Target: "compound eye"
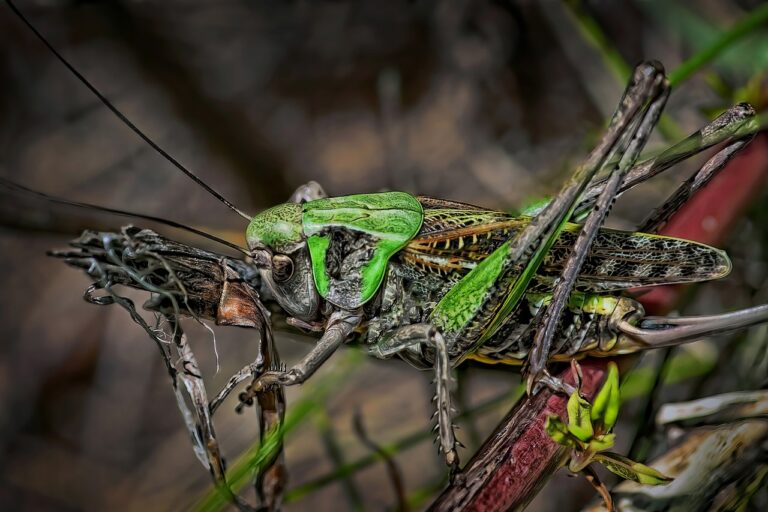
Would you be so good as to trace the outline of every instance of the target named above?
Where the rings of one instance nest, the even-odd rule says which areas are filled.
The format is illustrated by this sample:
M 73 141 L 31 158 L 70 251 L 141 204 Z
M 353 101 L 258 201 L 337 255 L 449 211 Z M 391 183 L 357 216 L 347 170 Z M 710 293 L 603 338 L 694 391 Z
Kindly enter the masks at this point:
M 274 281 L 279 283 L 287 280 L 292 276 L 294 269 L 293 261 L 290 257 L 282 254 L 277 254 L 272 257 L 272 274 Z

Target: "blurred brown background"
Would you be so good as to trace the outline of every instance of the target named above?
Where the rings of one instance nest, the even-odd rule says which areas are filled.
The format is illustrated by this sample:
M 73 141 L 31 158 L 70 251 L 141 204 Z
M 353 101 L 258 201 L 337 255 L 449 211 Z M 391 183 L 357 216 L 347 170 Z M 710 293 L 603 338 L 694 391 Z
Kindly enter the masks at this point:
M 611 62 L 656 58 L 671 70 L 757 6 L 759 0 L 541 2 L 519 1 L 246 1 L 85 2 L 19 1 L 19 7 L 74 65 L 157 142 L 244 210 L 251 213 L 285 200 L 297 186 L 313 178 L 334 195 L 393 188 L 505 209 L 552 192 L 590 147 L 617 102 L 624 81 Z M 84 275 L 44 256 L 47 249 L 61 247 L 85 228 L 116 229 L 127 220 L 52 205 L 2 192 L 0 196 L 0 326 L 0 508 L 7 510 L 180 510 L 188 508 L 209 485 L 207 472 L 196 461 L 155 347 L 121 309 L 88 305 L 80 297 L 89 282 Z M 179 173 L 118 122 L 3 5 L 0 9 L 0 173 L 33 188 L 64 197 L 171 218 L 241 242 L 244 222 Z M 291 490 L 371 453 L 351 430 L 352 416 L 359 409 L 371 438 L 385 445 L 429 430 L 431 378 L 399 362 L 365 361 L 337 390 L 322 414 L 290 434 L 286 444 Z M 768 33 L 763 27 L 674 91 L 668 109 L 672 125 L 648 146 L 654 151 L 701 126 L 724 106 L 746 99 L 763 106 L 768 58 Z M 715 312 L 766 299 L 765 212 L 757 207 L 733 234 L 734 274 L 725 282 L 702 286 L 689 311 Z M 336 478 L 307 495 L 294 494 L 287 510 L 390 510 L 396 502 L 383 464 L 377 461 L 345 479 Z M 511 404 L 519 377 L 509 370 L 472 367 L 461 371 L 461 408 L 466 411 L 495 397 L 503 397 L 462 425 L 465 460 Z M 739 352 L 740 345 L 706 342 L 692 352 L 710 365 L 667 391 L 674 399 L 761 385 L 766 366 L 738 372 L 739 357 L 759 363 L 761 355 Z M 188 329 L 213 393 L 253 356 L 252 334 L 234 329 L 216 329 L 219 371 L 210 333 L 190 323 Z M 445 469 L 428 437 L 397 454 L 409 498 L 417 509 L 424 506 L 445 477 Z M 611 225 L 630 228 L 693 167 L 692 163 L 619 200 Z M 234 457 L 257 439 L 257 425 L 252 411 L 237 417 L 232 401 L 217 414 L 217 430 L 228 457 Z M 538 497 L 531 510 L 575 510 L 593 495 L 587 483 L 561 475 Z M 308 349 L 295 334 L 277 337 L 282 358 L 291 363 Z M 640 420 L 630 401 L 625 418 L 627 443 Z M 588 35 L 589 22 L 606 36 L 602 51 Z M 312 383 L 288 392 L 289 404 L 310 391 Z M 165 234 L 208 247 L 206 243 L 155 225 Z

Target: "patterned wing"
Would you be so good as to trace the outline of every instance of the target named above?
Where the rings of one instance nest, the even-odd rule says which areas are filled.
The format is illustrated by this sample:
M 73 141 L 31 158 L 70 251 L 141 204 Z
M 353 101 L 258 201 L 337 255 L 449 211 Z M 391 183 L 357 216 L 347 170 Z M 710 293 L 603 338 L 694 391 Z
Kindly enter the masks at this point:
M 696 242 L 650 234 L 620 231 L 604 228 L 599 233 L 590 251 L 576 284 L 577 289 L 583 291 L 612 291 L 641 286 L 703 281 L 726 276 L 730 270 L 730 262 L 724 252 Z M 421 230 L 400 253 L 402 261 L 425 271 L 456 279 L 465 274 L 530 222 L 530 217 L 515 217 L 506 213 L 447 201 L 419 198 L 424 208 L 424 219 Z M 561 274 L 580 228 L 578 224 L 569 224 L 544 260 L 537 279 L 540 292 L 548 289 L 556 277 Z

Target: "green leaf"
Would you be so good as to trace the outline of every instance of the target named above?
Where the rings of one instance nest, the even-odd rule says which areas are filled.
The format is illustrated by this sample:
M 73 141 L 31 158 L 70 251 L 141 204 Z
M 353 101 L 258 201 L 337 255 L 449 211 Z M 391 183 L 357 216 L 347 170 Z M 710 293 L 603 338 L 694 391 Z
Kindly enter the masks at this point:
M 557 415 L 550 415 L 545 422 L 545 430 L 552 439 L 559 444 L 570 447 L 574 446 L 576 443 L 572 436 L 569 432 L 567 427 Z
M 612 362 L 608 364 L 608 372 L 605 380 L 592 405 L 591 414 L 591 420 L 596 425 L 601 425 L 602 432 L 610 432 L 616 422 L 620 406 L 619 378 L 617 365 Z
M 683 63 L 677 68 L 669 73 L 670 85 L 675 85 L 685 80 L 705 65 L 722 54 L 725 50 L 733 47 L 734 43 L 765 25 L 768 20 L 768 4 L 764 4 L 743 16 L 727 30 L 719 34 L 710 44 L 703 48 Z
M 631 480 L 646 485 L 665 485 L 672 481 L 673 479 L 664 475 L 653 468 L 637 462 L 620 455 L 610 452 L 605 452 L 594 455 L 594 461 L 600 463 L 608 470 L 627 480 Z
M 567 408 L 569 420 L 568 427 L 569 432 L 583 442 L 587 442 L 593 437 L 594 432 L 590 416 L 590 412 L 591 406 L 588 401 L 580 397 L 578 392 L 574 392 L 570 397 L 568 401 Z
M 589 443 L 588 448 L 593 451 L 597 452 L 606 450 L 610 448 L 614 445 L 615 438 L 615 434 L 607 434 L 597 437 L 593 438 Z

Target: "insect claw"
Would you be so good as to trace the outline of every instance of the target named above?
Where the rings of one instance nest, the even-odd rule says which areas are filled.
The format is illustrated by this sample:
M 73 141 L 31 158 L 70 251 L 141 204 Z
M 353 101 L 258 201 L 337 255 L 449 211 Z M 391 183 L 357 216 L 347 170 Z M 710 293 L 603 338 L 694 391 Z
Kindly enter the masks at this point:
M 458 456 L 455 457 L 452 463 L 449 463 L 450 471 L 449 478 L 452 485 L 460 485 L 466 481 L 466 477 L 461 471 L 459 467 L 459 463 Z M 448 460 L 445 461 L 448 462 Z

